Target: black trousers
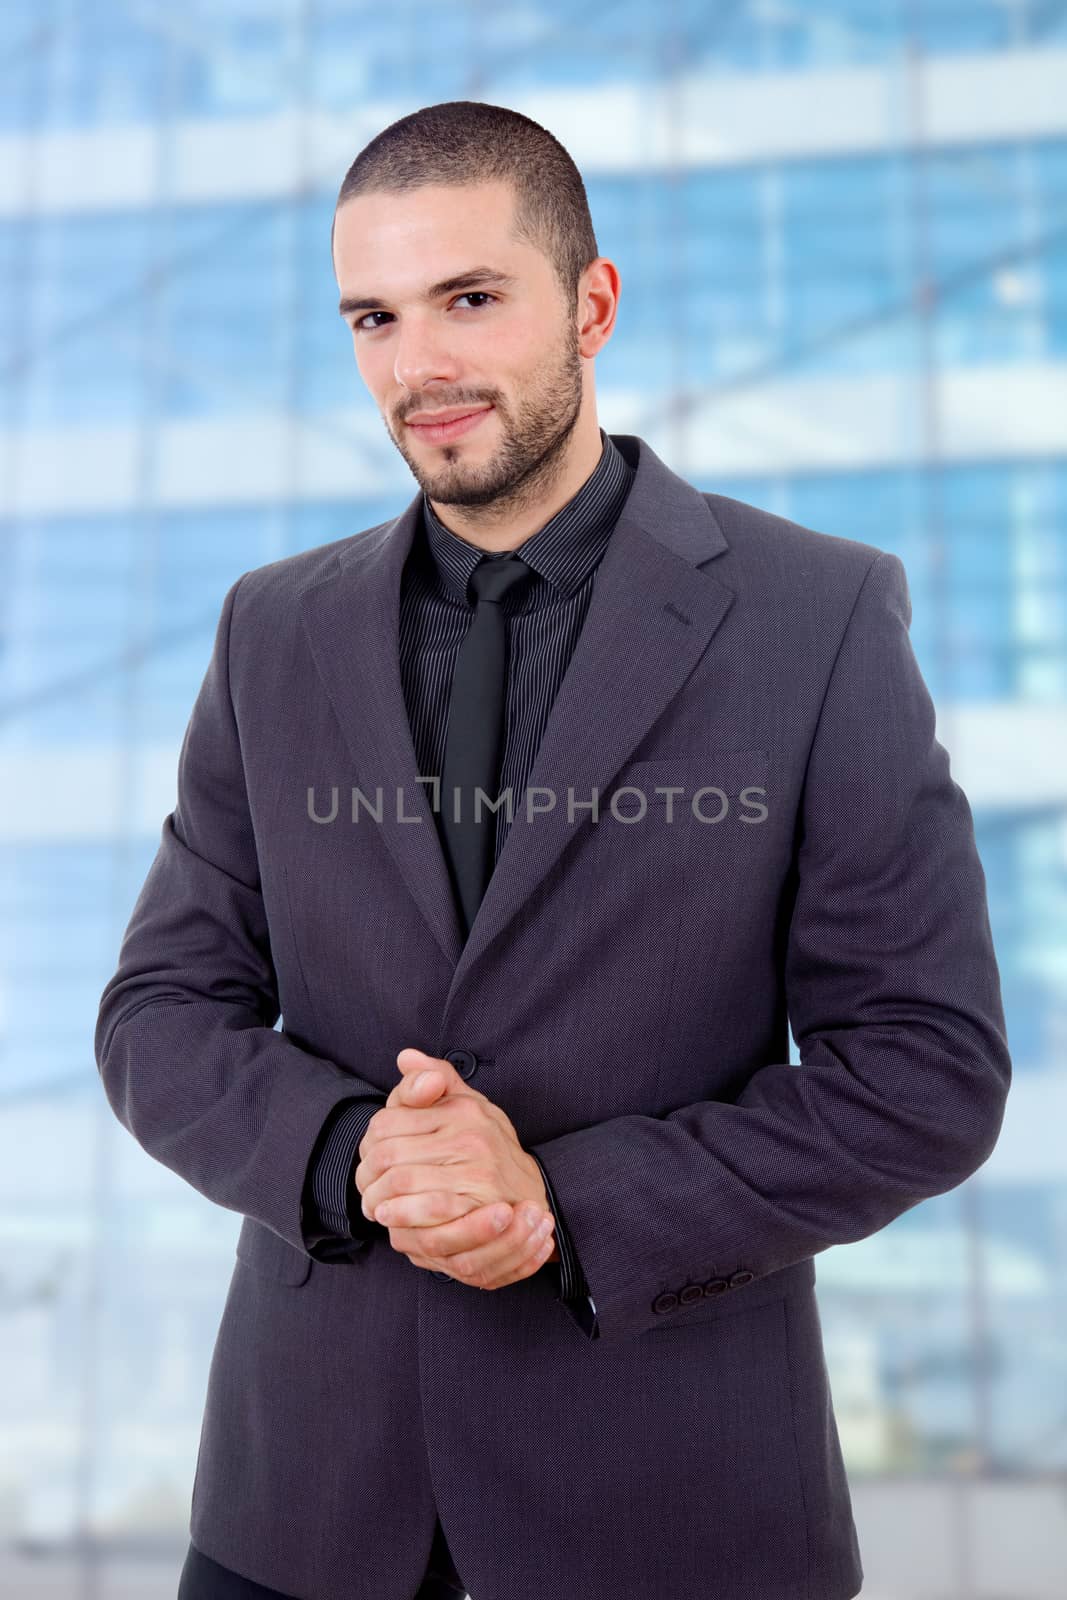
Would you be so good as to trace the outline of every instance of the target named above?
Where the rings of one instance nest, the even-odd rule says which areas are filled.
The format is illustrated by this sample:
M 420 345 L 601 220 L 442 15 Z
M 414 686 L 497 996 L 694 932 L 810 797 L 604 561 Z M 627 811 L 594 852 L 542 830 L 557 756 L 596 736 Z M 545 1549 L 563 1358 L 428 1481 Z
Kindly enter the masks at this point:
M 293 1600 L 281 1592 L 253 1581 L 216 1562 L 190 1543 L 180 1579 L 177 1600 Z M 412 1600 L 464 1600 L 467 1591 L 456 1571 L 439 1518 L 436 1523 L 426 1575 Z

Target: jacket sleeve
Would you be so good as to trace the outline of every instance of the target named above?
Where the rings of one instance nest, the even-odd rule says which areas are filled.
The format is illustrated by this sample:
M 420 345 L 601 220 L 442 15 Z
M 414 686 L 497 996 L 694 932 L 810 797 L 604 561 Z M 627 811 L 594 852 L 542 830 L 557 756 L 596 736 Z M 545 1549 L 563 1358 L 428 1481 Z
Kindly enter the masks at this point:
M 988 1158 L 999 1135 L 1011 1073 L 1000 986 L 970 808 L 936 736 L 934 708 L 910 645 L 911 606 L 904 567 L 897 556 L 882 551 L 867 570 L 835 657 L 809 751 L 794 855 L 795 887 L 784 958 L 785 1000 L 801 1063 L 773 1062 L 756 1069 L 735 1101 L 705 1100 L 656 1116 L 630 1115 L 570 1132 L 531 1149 L 550 1173 L 594 1296 L 600 1337 L 624 1337 L 664 1323 L 656 1298 L 718 1275 L 765 1277 L 828 1248 L 868 1237 L 923 1200 L 955 1188 Z
M 380 1096 L 380 1089 L 333 1061 L 302 1049 L 276 1028 L 280 1007 L 229 679 L 230 636 L 240 577 L 226 593 L 210 660 L 179 753 L 176 805 L 163 821 L 161 841 L 121 942 L 117 969 L 102 993 L 95 1033 L 95 1057 L 111 1109 L 143 1148 L 214 1203 L 262 1222 L 291 1245 L 323 1260 L 303 1237 L 302 1206 L 310 1155 L 331 1109 L 345 1099 Z M 368 1241 L 348 1243 L 349 1257 Z

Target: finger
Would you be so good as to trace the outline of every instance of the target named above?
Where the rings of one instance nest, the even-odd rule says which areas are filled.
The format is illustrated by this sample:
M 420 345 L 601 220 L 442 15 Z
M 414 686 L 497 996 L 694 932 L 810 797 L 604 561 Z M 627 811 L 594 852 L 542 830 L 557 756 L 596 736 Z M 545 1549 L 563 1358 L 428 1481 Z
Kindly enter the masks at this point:
M 458 1125 L 453 1115 L 440 1103 L 424 1106 L 396 1103 L 379 1108 L 369 1120 L 363 1141 L 369 1140 L 369 1147 L 394 1137 L 403 1137 L 435 1131 Z
M 443 1225 L 440 1230 L 442 1245 L 446 1247 L 443 1256 L 438 1253 L 436 1239 L 428 1249 L 417 1240 L 415 1248 L 422 1248 L 454 1276 L 483 1288 L 499 1287 L 531 1273 L 552 1250 L 553 1217 L 539 1206 L 524 1206 L 515 1207 L 511 1221 L 501 1233 L 487 1232 L 478 1214 L 473 1213 L 456 1224 Z M 474 1243 L 452 1250 L 447 1248 L 449 1233 L 464 1232 L 469 1228 L 482 1236 Z M 547 1233 L 537 1231 L 540 1224 L 547 1226 Z
M 482 1289 L 497 1289 L 532 1275 L 549 1261 L 555 1242 L 551 1231 L 543 1240 L 528 1235 L 525 1245 L 520 1244 L 515 1253 L 507 1262 L 490 1267 L 461 1270 L 454 1265 L 455 1257 L 427 1257 L 410 1250 L 402 1251 L 413 1264 L 439 1273 L 443 1271 L 456 1281 Z
M 456 1133 L 441 1122 L 438 1113 L 430 1107 L 424 1111 L 409 1108 L 404 1111 L 404 1133 L 388 1132 L 398 1125 L 394 1122 L 386 1125 L 386 1130 L 372 1140 L 366 1133 L 360 1144 L 354 1178 L 357 1187 L 364 1196 L 371 1186 L 392 1174 L 395 1180 L 397 1169 L 403 1167 L 405 1174 L 418 1170 L 411 1164 L 418 1163 L 427 1168 L 455 1162 L 462 1156 L 467 1161 L 477 1156 L 477 1148 L 466 1138 L 462 1152 L 456 1147 Z M 383 1188 L 376 1197 L 384 1201 L 387 1192 Z M 396 1192 L 406 1187 L 406 1183 L 397 1183 Z M 427 1119 L 417 1123 L 416 1118 Z
M 415 1265 L 447 1273 L 456 1280 L 483 1289 L 499 1288 L 533 1274 L 547 1261 L 554 1247 L 554 1240 L 551 1213 L 541 1218 L 549 1224 L 548 1234 L 543 1236 L 536 1224 L 531 1230 L 522 1211 L 517 1211 L 509 1227 L 494 1240 L 480 1247 L 450 1255 L 426 1255 L 417 1248 L 397 1246 Z M 417 1235 L 421 1230 L 405 1230 L 405 1237 Z
M 474 1250 L 498 1240 L 513 1222 L 516 1208 L 505 1202 L 482 1202 L 472 1197 L 439 1191 L 404 1195 L 382 1203 L 393 1220 L 382 1223 L 389 1228 L 391 1243 L 403 1253 L 415 1252 L 440 1264 L 448 1256 L 464 1250 Z M 504 1217 L 502 1226 L 497 1220 L 498 1213 Z
M 396 1067 L 402 1079 L 414 1081 L 427 1072 L 434 1073 L 440 1081 L 439 1087 L 464 1088 L 464 1082 L 454 1063 L 446 1057 L 437 1057 L 427 1052 L 411 1047 L 407 1047 L 398 1053 L 396 1060 Z
M 391 1166 L 375 1179 L 372 1166 L 365 1174 L 362 1162 L 355 1175 L 355 1183 L 361 1194 L 361 1209 L 366 1217 L 385 1226 L 417 1227 L 434 1225 L 449 1220 L 476 1205 L 488 1204 L 485 1197 L 474 1192 L 475 1181 L 468 1178 L 465 1188 L 451 1188 L 465 1182 L 457 1167 L 438 1164 Z M 450 1205 L 458 1202 L 458 1209 L 451 1210 Z
M 381 1224 L 389 1230 L 391 1244 L 405 1253 L 412 1249 L 429 1257 L 442 1258 L 447 1252 L 446 1228 L 452 1230 L 450 1236 L 458 1247 L 470 1247 L 494 1237 L 494 1227 L 486 1216 L 492 1209 L 475 1197 L 440 1192 L 406 1197 L 405 1213 L 392 1222 Z M 412 1220 L 412 1201 L 420 1201 L 419 1214 L 428 1220 Z
M 390 1092 L 387 1104 L 428 1104 L 444 1096 L 445 1088 L 441 1074 L 427 1071 L 418 1075 L 418 1079 L 411 1076 L 401 1078 Z
M 537 1271 L 551 1253 L 553 1246 L 552 1219 L 550 1214 L 535 1221 L 532 1227 L 521 1213 L 516 1215 L 510 1228 L 501 1235 L 498 1242 L 475 1251 L 462 1267 L 463 1281 L 485 1289 L 496 1289 L 530 1276 Z M 506 1254 L 500 1255 L 498 1251 L 506 1246 Z
M 389 1229 L 390 1245 L 415 1263 L 447 1270 L 451 1275 L 481 1287 L 497 1287 L 537 1270 L 554 1248 L 554 1220 L 551 1211 L 532 1202 L 513 1208 L 502 1232 L 496 1227 L 496 1212 L 509 1213 L 507 1202 L 481 1202 L 453 1193 L 432 1190 L 387 1197 L 377 1209 L 377 1220 Z M 529 1220 L 548 1223 L 548 1236 L 535 1238 Z
M 402 1239 L 418 1235 L 418 1247 L 428 1254 L 480 1243 L 494 1236 L 492 1217 L 494 1206 L 499 1209 L 502 1202 L 488 1202 L 473 1194 L 450 1190 L 425 1188 L 417 1191 L 388 1195 L 375 1206 L 372 1202 L 368 1208 L 375 1211 L 375 1220 Z M 441 1182 L 441 1169 L 437 1168 L 437 1178 L 431 1181 Z M 452 1232 L 446 1236 L 443 1230 L 451 1226 Z M 510 1211 L 503 1226 L 510 1220 Z M 467 1221 L 472 1217 L 477 1219 L 472 1223 Z
M 431 1069 L 426 1069 L 419 1073 L 402 1077 L 391 1093 L 390 1098 L 395 1095 L 398 1102 L 419 1105 L 431 1103 L 442 1095 L 445 1089 L 444 1073 Z
M 455 1066 L 446 1058 L 439 1058 L 417 1049 L 409 1047 L 399 1052 L 395 1062 L 400 1073 L 401 1095 L 407 1101 L 414 1095 L 420 1104 L 427 1095 L 432 1099 L 439 1095 L 456 1094 L 465 1095 L 470 1093 Z

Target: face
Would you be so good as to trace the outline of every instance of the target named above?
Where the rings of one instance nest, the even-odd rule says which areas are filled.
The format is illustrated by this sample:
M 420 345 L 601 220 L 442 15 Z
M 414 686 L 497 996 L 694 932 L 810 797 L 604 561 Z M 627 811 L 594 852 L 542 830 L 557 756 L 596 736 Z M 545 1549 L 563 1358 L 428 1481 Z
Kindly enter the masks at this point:
M 401 194 L 367 194 L 350 199 L 336 212 L 334 261 L 345 323 L 351 330 L 358 369 L 380 411 L 388 433 L 426 495 L 437 504 L 474 507 L 543 492 L 560 470 L 586 394 L 577 320 L 566 312 L 561 288 L 546 255 L 509 235 L 514 198 L 508 185 L 495 183 L 455 187 L 432 186 Z M 479 410 L 472 425 L 437 434 L 410 422 L 419 413 Z M 489 268 L 509 281 L 465 280 L 426 299 L 430 287 L 466 275 L 474 268 Z M 374 299 L 374 308 L 345 303 Z

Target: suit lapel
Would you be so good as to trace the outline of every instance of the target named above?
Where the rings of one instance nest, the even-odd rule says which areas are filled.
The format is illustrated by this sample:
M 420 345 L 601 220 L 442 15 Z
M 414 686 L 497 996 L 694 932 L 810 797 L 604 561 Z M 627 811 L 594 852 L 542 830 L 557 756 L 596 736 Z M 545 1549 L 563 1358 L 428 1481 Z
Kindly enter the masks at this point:
M 526 786 L 546 789 L 556 796 L 555 808 L 527 819 L 523 796 L 514 796 L 514 819 L 468 938 L 464 938 L 425 783 L 420 785 L 400 674 L 398 638 L 401 573 L 421 518 L 421 491 L 395 521 L 352 539 L 328 576 L 300 593 L 300 602 L 309 645 L 353 758 L 353 783 L 374 803 L 376 787 L 382 786 L 382 834 L 406 885 L 454 972 L 447 1002 L 542 880 L 580 825 L 567 820 L 567 790 L 580 802 L 595 788 L 602 793 L 697 665 L 733 600 L 734 592 L 700 566 L 729 547 L 704 496 L 674 473 L 637 436 L 611 436 L 638 471 L 596 573 L 586 619 L 553 706 Z M 378 825 L 364 812 L 361 825 Z
M 399 655 L 399 609 L 402 570 L 421 519 L 421 490 L 395 521 L 357 537 L 341 551 L 331 573 L 300 593 L 299 601 L 311 652 L 336 714 L 352 759 L 352 776 L 337 775 L 343 803 L 347 806 L 350 786 L 359 787 L 373 806 L 381 788 L 381 833 L 409 890 L 451 967 L 458 961 L 463 942 L 462 928 L 431 807 L 432 790 L 416 780 L 420 776 L 404 698 Z M 359 827 L 379 826 L 365 807 L 360 814 Z

